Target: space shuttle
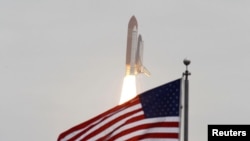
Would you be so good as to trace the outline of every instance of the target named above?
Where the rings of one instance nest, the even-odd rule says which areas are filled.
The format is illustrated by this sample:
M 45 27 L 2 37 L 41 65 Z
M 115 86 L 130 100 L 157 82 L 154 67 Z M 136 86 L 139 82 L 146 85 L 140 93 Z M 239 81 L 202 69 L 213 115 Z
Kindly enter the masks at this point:
M 150 72 L 143 66 L 143 46 L 144 48 L 142 37 L 141 35 L 138 35 L 138 25 L 135 16 L 132 16 L 128 24 L 127 41 L 126 60 L 126 75 L 137 75 L 142 73 L 146 75 L 146 76 L 150 76 Z

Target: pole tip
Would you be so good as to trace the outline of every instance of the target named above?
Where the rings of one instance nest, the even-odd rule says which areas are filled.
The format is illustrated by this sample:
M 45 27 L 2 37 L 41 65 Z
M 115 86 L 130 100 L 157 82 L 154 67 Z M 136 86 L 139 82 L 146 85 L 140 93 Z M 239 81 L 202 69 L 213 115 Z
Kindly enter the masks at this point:
M 192 62 L 188 59 L 186 57 L 183 61 L 183 63 L 187 66 Z

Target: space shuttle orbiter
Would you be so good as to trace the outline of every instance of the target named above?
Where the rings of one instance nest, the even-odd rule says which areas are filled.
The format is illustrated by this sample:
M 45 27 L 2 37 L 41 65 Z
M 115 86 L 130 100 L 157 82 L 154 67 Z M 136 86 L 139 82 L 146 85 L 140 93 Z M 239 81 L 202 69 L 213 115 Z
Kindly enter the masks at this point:
M 138 25 L 135 16 L 132 16 L 130 20 L 128 25 L 127 42 L 126 62 L 126 75 L 136 75 L 142 73 L 143 73 L 148 76 L 150 76 L 150 72 L 143 66 L 143 42 L 142 37 L 140 34 L 138 37 Z

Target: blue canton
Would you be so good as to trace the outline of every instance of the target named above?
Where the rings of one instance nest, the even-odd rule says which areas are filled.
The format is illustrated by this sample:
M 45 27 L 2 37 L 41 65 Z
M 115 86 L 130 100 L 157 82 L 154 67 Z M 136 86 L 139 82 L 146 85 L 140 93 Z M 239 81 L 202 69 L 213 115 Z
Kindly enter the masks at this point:
M 167 83 L 163 85 L 150 90 L 140 95 L 139 96 L 142 106 L 144 112 L 145 118 L 163 117 L 170 116 L 179 116 L 180 104 L 181 81 L 181 79 L 177 79 L 177 80 Z

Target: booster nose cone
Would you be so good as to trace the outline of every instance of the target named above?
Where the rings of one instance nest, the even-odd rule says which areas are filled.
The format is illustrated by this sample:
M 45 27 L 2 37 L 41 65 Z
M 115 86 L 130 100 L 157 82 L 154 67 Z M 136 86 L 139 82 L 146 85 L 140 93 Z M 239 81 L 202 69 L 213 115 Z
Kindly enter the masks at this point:
M 133 30 L 137 30 L 138 28 L 137 20 L 136 20 L 135 16 L 132 16 L 130 19 L 128 26 L 128 28 Z

